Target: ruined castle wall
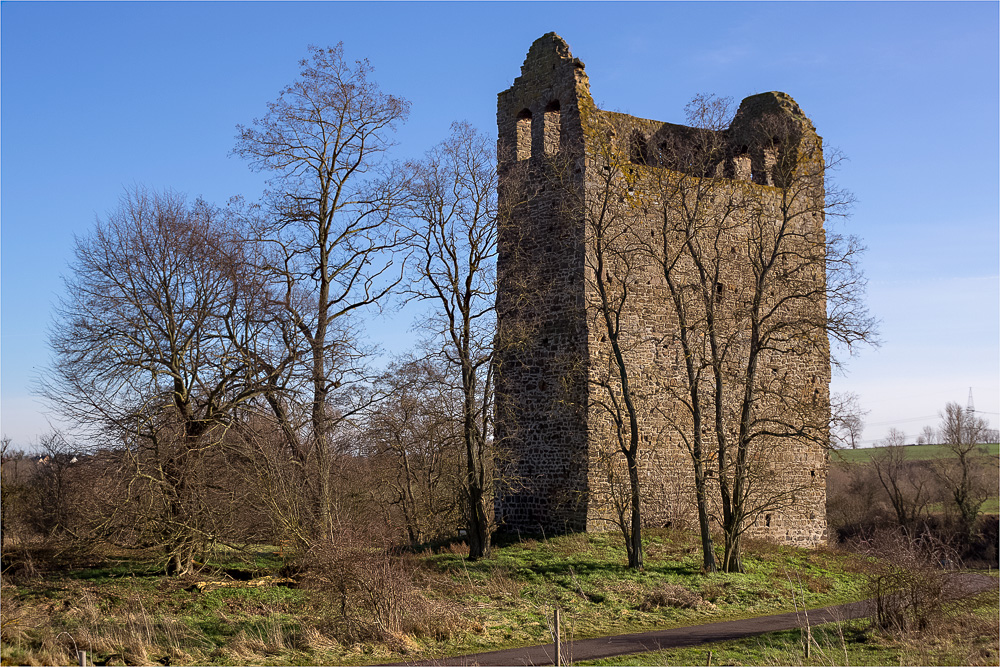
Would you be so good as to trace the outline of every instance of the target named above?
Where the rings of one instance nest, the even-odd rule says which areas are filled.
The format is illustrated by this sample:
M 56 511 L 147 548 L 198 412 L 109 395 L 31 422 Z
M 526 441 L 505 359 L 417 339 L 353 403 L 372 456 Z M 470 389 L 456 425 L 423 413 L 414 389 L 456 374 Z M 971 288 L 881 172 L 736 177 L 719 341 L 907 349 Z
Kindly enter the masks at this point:
M 666 177 L 710 177 L 719 189 L 719 207 L 737 197 L 749 197 L 776 215 L 782 204 L 778 185 L 789 176 L 775 167 L 796 148 L 762 141 L 757 116 L 778 111 L 794 119 L 808 143 L 818 147 L 821 141 L 793 100 L 782 94 L 766 94 L 746 99 L 733 125 L 721 133 L 600 111 L 593 106 L 584 69 L 558 37 L 537 40 L 513 86 L 499 96 L 498 114 L 501 198 L 512 211 L 500 231 L 497 442 L 511 454 L 500 462 L 508 482 L 497 489 L 496 518 L 507 530 L 612 530 L 617 526 L 616 498 L 628 493 L 628 481 L 613 419 L 614 387 L 606 327 L 597 308 L 594 220 L 601 210 L 612 217 L 611 231 L 633 240 L 634 250 L 604 269 L 612 293 L 627 283 L 630 296 L 622 313 L 630 377 L 639 408 L 641 445 L 639 457 L 644 519 L 648 525 L 697 524 L 689 443 L 692 428 L 677 318 L 661 269 L 644 259 L 640 241 L 655 242 L 662 229 L 662 191 Z M 773 499 L 758 507 L 758 522 L 750 532 L 789 544 L 812 545 L 824 540 L 826 455 L 814 428 L 811 439 L 761 438 L 754 444 L 756 497 Z M 799 410 L 798 422 L 828 423 L 830 366 L 827 340 L 796 341 L 793 336 L 762 357 L 758 383 L 763 395 L 758 418 Z M 746 266 L 734 259 L 724 264 L 719 298 L 732 309 L 745 302 L 749 287 Z M 720 245 L 744 253 L 754 220 L 729 218 Z M 786 312 L 788 320 L 825 316 L 825 302 L 800 300 Z M 800 222 L 817 226 L 812 237 L 822 239 L 822 213 Z M 707 415 L 703 432 L 708 452 L 716 438 Z M 717 488 L 710 488 L 714 514 L 719 515 Z M 741 331 L 731 331 L 729 344 L 738 348 Z M 826 279 L 821 270 L 812 280 Z M 815 201 L 821 190 L 809 193 Z
M 588 150 L 588 247 L 593 255 L 599 210 L 610 234 L 625 234 L 636 247 L 625 260 L 606 259 L 605 289 L 614 292 L 627 284 L 631 294 L 622 316 L 632 392 L 641 416 L 640 476 L 646 521 L 651 525 L 696 523 L 692 465 L 688 447 L 692 428 L 687 376 L 679 340 L 677 315 L 660 266 L 634 259 L 662 240 L 665 198 L 683 182 L 691 190 L 698 178 L 708 177 L 717 211 L 703 215 L 703 220 L 724 221 L 715 238 L 721 252 L 715 259 L 721 268 L 716 299 L 717 317 L 741 321 L 734 311 L 753 296 L 747 251 L 761 243 L 748 241 L 756 233 L 753 222 L 779 225 L 782 191 L 755 182 L 754 176 L 766 184 L 774 179 L 746 169 L 742 180 L 723 177 L 743 152 L 729 147 L 733 136 L 719 135 L 712 141 L 695 141 L 704 154 L 666 151 L 663 136 L 678 135 L 677 126 L 616 114 L 602 114 L 595 141 L 617 143 Z M 820 442 L 787 438 L 760 438 L 753 443 L 752 504 L 758 508 L 759 522 L 752 532 L 788 543 L 816 544 L 825 534 L 825 449 Z M 627 493 L 627 482 L 606 386 L 617 388 L 597 293 L 594 270 L 587 272 L 590 310 L 590 378 L 591 504 L 589 529 L 613 526 L 616 519 L 614 495 Z M 822 429 L 828 421 L 829 348 L 824 338 L 808 346 L 777 340 L 784 348 L 762 355 L 758 376 L 757 418 L 766 418 L 792 409 L 803 412 L 789 421 Z M 808 331 L 826 315 L 822 299 L 799 298 L 787 313 L 775 315 L 781 322 L 798 322 Z M 785 215 L 810 228 L 808 242 L 822 241 L 822 220 L 805 210 Z M 714 403 L 703 400 L 705 451 L 711 451 L 715 438 L 711 417 Z M 728 421 L 735 424 L 739 384 L 728 395 Z M 810 275 L 816 284 L 794 287 L 799 293 L 821 292 L 822 271 Z M 686 175 L 662 165 L 678 162 L 678 156 L 690 170 Z M 615 178 L 608 178 L 608 155 L 629 158 L 611 165 Z M 739 350 L 737 323 L 727 344 Z M 729 369 L 735 380 L 745 376 L 745 368 Z M 808 191 L 811 182 L 802 178 L 802 194 L 822 196 Z M 704 382 L 704 398 L 711 398 L 712 383 Z M 723 210 L 727 204 L 737 210 L 727 217 Z M 697 284 L 689 265 L 687 281 Z M 710 480 L 712 502 L 719 496 Z M 744 352 L 730 357 L 744 361 Z M 649 147 L 640 154 L 636 144 Z M 791 254 L 797 254 L 793 235 Z
M 501 204 L 508 213 L 500 227 L 497 376 L 497 446 L 503 453 L 501 482 L 496 495 L 496 518 L 505 530 L 551 533 L 585 529 L 588 497 L 587 476 L 586 381 L 583 375 L 587 357 L 582 273 L 584 246 L 583 230 L 577 215 L 568 208 L 565 193 L 581 189 L 582 183 L 566 166 L 574 153 L 581 153 L 579 90 L 587 91 L 586 75 L 557 43 L 535 46 L 513 87 L 499 96 L 498 109 Z

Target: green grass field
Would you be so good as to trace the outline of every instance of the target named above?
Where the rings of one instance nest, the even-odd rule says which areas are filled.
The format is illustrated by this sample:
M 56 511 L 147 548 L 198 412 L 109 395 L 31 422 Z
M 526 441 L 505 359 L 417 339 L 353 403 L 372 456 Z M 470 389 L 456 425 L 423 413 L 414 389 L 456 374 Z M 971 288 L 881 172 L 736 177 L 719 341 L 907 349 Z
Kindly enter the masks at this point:
M 931 460 L 945 458 L 952 455 L 946 445 L 907 445 L 903 447 L 907 460 L 917 461 L 922 460 Z M 885 448 L 879 447 L 871 447 L 871 448 L 835 450 L 831 456 L 833 461 L 841 461 L 849 463 L 862 463 L 870 461 L 873 455 Z M 995 457 L 1000 456 L 1000 444 L 994 443 L 983 445 L 988 455 Z

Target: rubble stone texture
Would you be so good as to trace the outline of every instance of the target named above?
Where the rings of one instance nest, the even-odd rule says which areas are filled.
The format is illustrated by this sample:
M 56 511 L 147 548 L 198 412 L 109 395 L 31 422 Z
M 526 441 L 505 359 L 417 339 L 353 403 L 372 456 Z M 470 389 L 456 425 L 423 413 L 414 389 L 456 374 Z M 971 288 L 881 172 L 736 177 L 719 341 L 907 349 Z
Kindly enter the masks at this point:
M 500 198 L 505 214 L 499 237 L 498 347 L 496 441 L 501 451 L 495 510 L 499 530 L 546 534 L 615 529 L 614 497 L 628 484 L 611 415 L 607 409 L 608 346 L 595 291 L 593 230 L 588 223 L 607 200 L 608 146 L 629 154 L 631 163 L 617 180 L 623 190 L 612 202 L 635 238 L 657 237 L 657 188 L 686 165 L 657 162 L 658 147 L 697 142 L 700 130 L 596 109 L 584 67 L 559 36 L 551 32 L 535 41 L 512 87 L 498 95 Z M 684 366 L 676 334 L 677 320 L 661 273 L 638 260 L 626 278 L 633 295 L 621 316 L 630 335 L 629 360 L 641 416 L 640 475 L 644 520 L 648 525 L 696 525 L 691 457 L 683 439 L 691 420 L 682 403 Z M 767 354 L 760 379 L 796 399 L 790 404 L 764 397 L 760 410 L 789 411 L 808 405 L 818 438 L 774 438 L 757 448 L 760 493 L 783 498 L 758 512 L 749 534 L 807 547 L 825 541 L 826 449 L 821 441 L 829 416 L 830 344 L 823 338 Z M 761 146 L 754 121 L 770 114 L 793 122 L 800 141 L 821 156 L 821 140 L 794 100 L 782 93 L 765 93 L 744 99 L 732 125 L 720 133 L 726 149 L 709 175 L 729 190 L 774 207 L 780 206 L 781 176 L 775 168 L 775 153 Z M 718 287 L 720 299 L 738 300 L 749 272 L 730 267 Z M 820 321 L 826 315 L 824 297 L 795 306 Z M 742 235 L 739 226 L 719 237 L 736 248 Z M 811 230 L 823 238 L 822 205 Z M 714 513 L 719 513 L 717 487 L 710 486 Z M 815 279 L 821 289 L 826 275 L 818 269 Z M 708 431 L 705 439 L 710 450 L 714 435 Z M 822 188 L 811 197 L 821 203 Z

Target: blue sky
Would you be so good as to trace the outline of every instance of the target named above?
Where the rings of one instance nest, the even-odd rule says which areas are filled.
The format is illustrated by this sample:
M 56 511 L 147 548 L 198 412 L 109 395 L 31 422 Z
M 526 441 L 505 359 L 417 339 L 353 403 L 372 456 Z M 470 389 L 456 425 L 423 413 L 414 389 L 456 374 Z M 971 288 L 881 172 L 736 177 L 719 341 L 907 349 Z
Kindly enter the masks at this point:
M 797 99 L 827 143 L 850 157 L 836 177 L 859 201 L 844 229 L 865 239 L 870 308 L 882 321 L 883 347 L 861 352 L 834 381 L 834 391 L 856 391 L 870 412 L 864 438 L 873 441 L 893 425 L 914 436 L 949 400 L 964 403 L 972 386 L 978 410 L 997 426 L 1000 412 L 1000 210 L 1000 60 L 998 3 L 267 3 L 3 3 L 0 10 L 0 430 L 24 447 L 47 428 L 41 405 L 31 395 L 32 378 L 50 362 L 44 339 L 75 236 L 87 234 L 95 218 L 113 208 L 124 187 L 135 184 L 174 190 L 222 204 L 232 195 L 258 196 L 263 181 L 230 155 L 237 125 L 261 115 L 283 85 L 293 80 L 308 44 L 327 46 L 343 40 L 348 58 L 369 58 L 382 89 L 412 101 L 411 118 L 399 134 L 398 158 L 416 157 L 445 136 L 453 120 L 467 120 L 487 133 L 495 133 L 496 94 L 511 84 L 532 41 L 547 31 L 558 32 L 587 66 L 595 100 L 606 108 L 666 121 L 683 122 L 683 105 L 699 92 L 742 98 L 755 93 L 780 89 Z M 373 328 L 388 349 L 401 349 L 412 336 L 406 312 Z

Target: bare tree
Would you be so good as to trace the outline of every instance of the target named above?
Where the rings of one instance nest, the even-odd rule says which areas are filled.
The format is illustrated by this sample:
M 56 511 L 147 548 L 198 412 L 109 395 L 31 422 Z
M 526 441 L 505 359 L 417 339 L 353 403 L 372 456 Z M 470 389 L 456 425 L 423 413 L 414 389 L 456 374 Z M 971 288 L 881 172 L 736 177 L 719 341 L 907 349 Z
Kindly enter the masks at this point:
M 254 264 L 266 281 L 272 327 L 269 350 L 259 363 L 272 368 L 263 394 L 291 455 L 302 471 L 302 483 L 315 509 L 311 537 L 332 538 L 336 523 L 332 474 L 340 453 L 336 431 L 356 428 L 354 420 L 374 399 L 363 391 L 365 352 L 355 337 L 354 315 L 380 304 L 402 277 L 392 258 L 397 242 L 393 220 L 404 180 L 389 172 L 384 156 L 392 144 L 392 133 L 408 114 L 409 103 L 382 92 L 370 77 L 372 69 L 367 61 L 348 62 L 341 45 L 326 50 L 310 46 L 310 57 L 302 61 L 299 79 L 284 88 L 263 117 L 240 129 L 234 153 L 248 160 L 252 169 L 275 174 L 259 213 L 250 221 L 257 252 Z
M 937 432 L 932 426 L 924 426 L 920 434 L 917 438 L 917 444 L 936 444 L 938 437 Z
M 995 460 L 991 462 L 983 445 L 992 438 L 987 420 L 950 401 L 940 415 L 942 420 L 939 430 L 941 440 L 952 456 L 936 460 L 933 469 L 958 514 L 959 524 L 965 536 L 971 536 L 981 507 L 997 484 Z
M 905 433 L 892 427 L 885 438 L 879 443 L 881 448 L 872 456 L 872 465 L 895 513 L 898 525 L 904 529 L 914 527 L 924 514 L 928 504 L 933 498 L 933 491 L 921 462 L 907 460 L 905 446 Z
M 653 151 L 637 136 L 633 138 L 631 162 L 669 168 L 652 170 L 653 190 L 661 205 L 649 207 L 655 220 L 653 229 L 643 245 L 667 287 L 669 302 L 676 320 L 676 332 L 658 342 L 662 345 L 678 344 L 683 362 L 684 381 L 667 390 L 684 409 L 679 415 L 668 405 L 660 406 L 660 413 L 683 443 L 691 459 L 704 567 L 709 573 L 716 570 L 709 501 L 709 480 L 716 454 L 707 442 L 709 426 L 713 423 L 710 397 L 714 388 L 710 347 L 719 345 L 716 324 L 722 302 L 716 293 L 722 277 L 723 262 L 707 261 L 702 250 L 721 239 L 737 225 L 739 203 L 721 171 L 714 168 L 726 151 L 725 129 L 732 121 L 731 99 L 700 95 L 685 108 L 692 127 L 662 139 Z
M 422 161 L 414 165 L 415 174 L 411 182 L 409 243 L 414 281 L 410 290 L 414 298 L 432 303 L 434 312 L 423 327 L 435 335 L 427 344 L 453 371 L 449 374 L 457 380 L 455 387 L 462 399 L 460 419 L 466 467 L 465 480 L 470 558 L 475 559 L 488 555 L 490 548 L 491 514 L 488 490 L 492 488 L 492 449 L 491 445 L 493 390 L 493 357 L 496 334 L 497 176 L 494 145 L 466 123 L 454 123 L 450 137 L 431 150 Z
M 860 443 L 865 425 L 865 418 L 869 411 L 862 408 L 859 396 L 851 391 L 839 394 L 834 394 L 831 398 L 831 426 L 830 430 L 831 446 L 835 447 L 856 449 Z
M 46 535 L 67 534 L 75 536 L 82 533 L 81 511 L 84 499 L 81 488 L 85 483 L 77 473 L 84 467 L 79 461 L 74 449 L 63 433 L 54 430 L 39 437 L 35 447 L 41 454 L 32 485 L 36 527 Z
M 212 526 L 215 509 L 196 481 L 205 455 L 219 444 L 235 411 L 253 399 L 258 390 L 244 381 L 255 366 L 243 353 L 252 347 L 253 328 L 245 320 L 246 303 L 254 301 L 254 288 L 242 282 L 240 249 L 215 209 L 200 201 L 189 207 L 181 196 L 136 188 L 124 194 L 117 209 L 98 222 L 91 235 L 76 239 L 76 254 L 49 338 L 55 361 L 40 383 L 40 392 L 57 411 L 102 446 L 118 449 L 133 463 L 125 484 L 145 486 L 145 495 L 158 509 L 147 516 L 134 516 L 130 528 L 165 548 L 170 572 L 190 572 L 195 556 L 214 539 Z
M 585 131 L 590 141 L 590 160 L 602 168 L 592 170 L 591 181 L 585 189 L 583 202 L 567 201 L 568 206 L 584 212 L 585 232 L 589 246 L 585 261 L 587 283 L 589 327 L 600 334 L 600 345 L 593 355 L 588 381 L 599 391 L 592 392 L 590 401 L 610 420 L 609 442 L 601 450 L 600 459 L 606 469 L 609 496 L 616 513 L 616 521 L 625 541 L 629 568 L 643 569 L 642 518 L 642 493 L 639 474 L 640 424 L 645 406 L 641 366 L 641 349 L 652 343 L 636 325 L 633 313 L 637 306 L 640 279 L 648 262 L 631 232 L 632 213 L 626 195 L 628 165 L 617 146 L 611 141 L 606 127 L 595 117 Z M 620 459 L 624 464 L 627 487 L 618 480 Z M 556 173 L 569 172 L 564 166 Z
M 741 109 L 729 124 L 726 101 L 701 95 L 687 107 L 692 128 L 668 127 L 660 131 L 655 145 L 643 144 L 634 161 L 641 176 L 646 162 L 656 188 L 639 206 L 662 220 L 646 246 L 660 268 L 679 323 L 678 341 L 685 357 L 682 400 L 697 428 L 687 425 L 698 487 L 698 467 L 711 459 L 716 467 L 725 549 L 722 566 L 725 571 L 742 571 L 740 537 L 768 510 L 794 507 L 803 488 L 775 482 L 783 448 L 793 441 L 826 447 L 829 436 L 829 400 L 824 389 L 830 337 L 849 347 L 874 340 L 874 322 L 864 307 L 864 279 L 857 267 L 859 241 L 824 230 L 824 219 L 845 213 L 852 202 L 850 194 L 831 187 L 825 177 L 841 158 L 824 159 L 823 149 L 810 124 L 793 103 L 777 94 L 770 94 L 771 110 L 761 113 Z M 706 456 L 700 430 L 714 439 L 711 455 Z M 792 362 L 808 372 L 781 372 Z M 739 180 L 751 180 L 761 187 L 739 187 Z M 738 136 L 744 147 L 732 144 Z
M 433 357 L 393 364 L 380 382 L 388 386 L 383 392 L 390 398 L 369 414 L 366 423 L 366 455 L 373 461 L 373 473 L 379 480 L 378 502 L 386 508 L 387 525 L 402 526 L 413 546 L 432 540 L 453 536 L 455 523 L 459 520 L 467 471 L 463 472 L 465 451 L 461 417 L 463 401 L 450 375 L 452 370 Z
M 892 427 L 888 431 L 886 436 L 879 442 L 879 446 L 884 447 L 901 447 L 906 445 L 906 434 L 902 430 Z

